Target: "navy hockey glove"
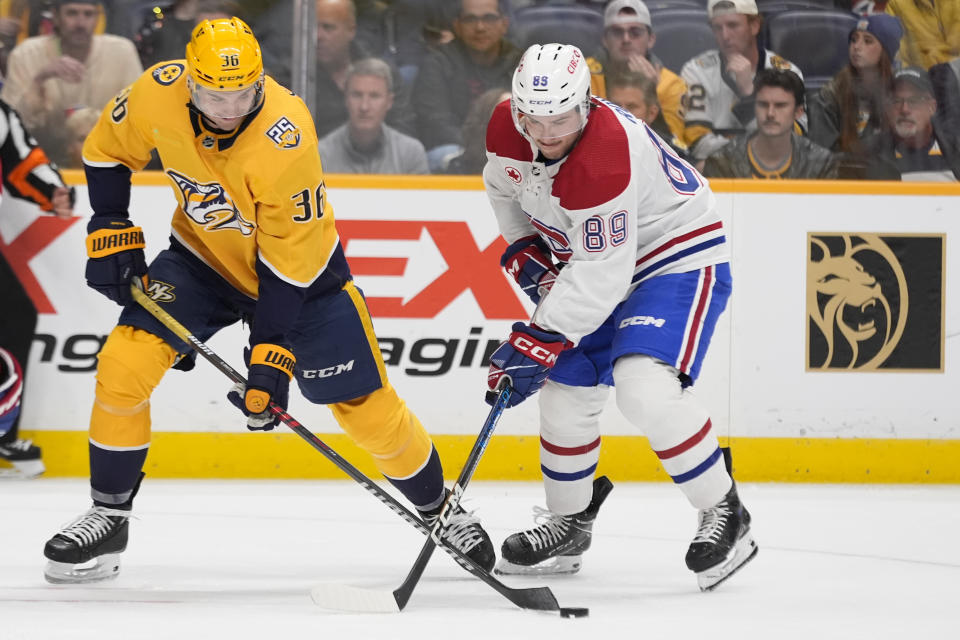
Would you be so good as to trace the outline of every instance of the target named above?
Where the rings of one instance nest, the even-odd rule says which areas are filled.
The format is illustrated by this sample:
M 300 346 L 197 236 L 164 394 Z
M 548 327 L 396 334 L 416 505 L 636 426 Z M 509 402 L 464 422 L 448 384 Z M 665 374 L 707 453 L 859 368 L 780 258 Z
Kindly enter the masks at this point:
M 553 285 L 559 272 L 551 257 L 551 253 L 545 242 L 538 236 L 532 236 L 517 241 L 508 246 L 501 258 L 501 264 L 519 285 L 525 294 L 537 304 Z
M 106 216 L 93 216 L 88 224 L 88 235 L 86 241 L 88 259 L 86 264 L 85 277 L 89 286 L 122 306 L 132 303 L 130 288 L 131 281 L 135 278 L 142 279 L 143 289 L 147 289 L 147 268 L 143 251 L 145 244 L 142 229 L 125 218 Z
M 248 417 L 247 428 L 253 431 L 261 430 L 270 431 L 279 424 L 279 418 L 268 410 L 271 401 L 285 410 L 288 402 L 289 384 L 294 372 L 295 358 L 292 352 L 281 346 L 265 343 L 254 345 L 252 351 L 245 350 L 245 358 L 248 362 L 248 375 L 246 387 L 236 384 L 227 395 L 228 400 Z
M 573 345 L 562 335 L 518 322 L 511 326 L 513 330 L 509 337 L 491 356 L 488 377 L 487 403 L 493 405 L 496 399 L 496 393 L 505 378 L 515 391 L 511 394 L 507 407 L 512 407 L 533 395 L 541 388 L 560 354 Z

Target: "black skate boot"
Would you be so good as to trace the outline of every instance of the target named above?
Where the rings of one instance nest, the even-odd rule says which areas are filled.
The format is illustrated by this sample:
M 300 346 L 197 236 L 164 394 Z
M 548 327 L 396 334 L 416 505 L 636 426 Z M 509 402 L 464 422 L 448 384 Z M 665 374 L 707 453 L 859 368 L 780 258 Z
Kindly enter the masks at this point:
M 601 506 L 613 487 L 612 483 L 605 475 L 594 479 L 592 500 L 583 512 L 567 516 L 559 515 L 538 507 L 533 507 L 539 526 L 529 530 L 510 535 L 502 544 L 501 559 L 494 571 L 499 574 L 516 575 L 575 573 L 580 570 L 582 553 L 589 549 L 592 536 L 592 526 Z
M 45 545 L 44 554 L 49 561 L 45 569 L 45 578 L 50 583 L 63 584 L 97 582 L 114 578 L 119 574 L 120 553 L 125 550 L 128 540 L 128 521 L 131 514 L 129 510 L 116 509 L 94 506 L 51 538 Z
M 127 501 L 113 508 L 95 505 L 71 523 L 65 526 L 46 543 L 43 554 L 49 560 L 44 570 L 46 581 L 56 584 L 66 584 L 95 582 L 117 578 L 120 568 L 120 553 L 126 549 L 133 501 L 137 494 L 144 476 L 142 471 Z
M 712 590 L 736 572 L 757 554 L 758 548 L 750 532 L 751 515 L 740 502 L 735 484 L 722 500 L 711 508 L 699 510 L 699 527 L 686 555 L 686 564 L 689 569 L 697 574 L 698 585 L 702 591 Z
M 0 464 L 0 477 L 23 478 L 31 478 L 41 475 L 45 470 L 41 457 L 41 449 L 33 444 L 31 440 L 13 439 L 7 442 L 0 442 L 0 460 L 8 464 Z
M 447 527 L 443 530 L 442 539 L 449 545 L 457 549 L 487 571 L 491 571 L 496 561 L 495 551 L 491 539 L 472 512 L 468 513 L 458 504 L 447 521 Z M 443 504 L 429 511 L 422 511 L 418 510 L 425 524 L 431 528 L 435 525 L 439 516 Z

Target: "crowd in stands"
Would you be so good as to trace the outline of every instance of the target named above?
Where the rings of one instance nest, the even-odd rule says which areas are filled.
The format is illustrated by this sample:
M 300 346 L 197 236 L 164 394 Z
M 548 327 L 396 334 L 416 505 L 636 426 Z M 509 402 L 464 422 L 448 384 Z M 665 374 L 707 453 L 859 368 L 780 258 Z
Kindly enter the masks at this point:
M 314 119 L 327 172 L 477 174 L 483 169 L 486 121 L 497 103 L 509 97 L 510 77 L 524 49 L 535 42 L 568 42 L 581 47 L 592 72 L 592 92 L 644 120 L 674 150 L 710 177 L 960 180 L 960 0 L 391 0 L 315 0 L 316 23 Z M 260 39 L 268 75 L 290 87 L 294 0 L 0 0 L 0 98 L 14 107 L 53 160 L 63 167 L 79 167 L 82 140 L 104 106 L 144 69 L 164 60 L 181 58 L 192 27 L 202 19 L 236 15 L 249 22 Z

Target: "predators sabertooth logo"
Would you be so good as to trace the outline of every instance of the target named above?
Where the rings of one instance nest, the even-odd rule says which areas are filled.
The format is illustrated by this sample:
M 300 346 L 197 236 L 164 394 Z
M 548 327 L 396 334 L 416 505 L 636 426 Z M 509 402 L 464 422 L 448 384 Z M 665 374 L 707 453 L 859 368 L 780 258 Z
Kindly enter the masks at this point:
M 816 233 L 808 235 L 807 296 L 808 333 L 807 338 L 807 369 L 872 371 L 885 370 L 942 370 L 943 336 L 943 263 L 944 244 L 942 236 Z
M 234 230 L 238 231 L 244 236 L 251 236 L 256 226 L 242 217 L 233 200 L 219 182 L 199 183 L 188 177 L 169 169 L 167 172 L 179 190 L 182 209 L 187 216 L 207 231 Z

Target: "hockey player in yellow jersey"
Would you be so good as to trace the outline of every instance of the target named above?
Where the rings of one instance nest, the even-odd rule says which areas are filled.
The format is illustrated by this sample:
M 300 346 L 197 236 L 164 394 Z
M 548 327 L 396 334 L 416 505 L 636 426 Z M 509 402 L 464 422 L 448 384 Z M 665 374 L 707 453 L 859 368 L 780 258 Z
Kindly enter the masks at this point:
M 191 348 L 130 299 L 130 280 L 140 278 L 150 296 L 203 342 L 222 328 L 241 320 L 250 324 L 247 387 L 234 386 L 227 398 L 245 413 L 250 430 L 272 429 L 278 421 L 265 410 L 271 400 L 285 408 L 292 377 L 308 401 L 328 405 L 340 426 L 373 457 L 378 468 L 417 508 L 428 523 L 435 522 L 446 493 L 440 460 L 427 432 L 391 386 L 362 294 L 352 281 L 326 193 L 312 117 L 300 99 L 264 74 L 259 45 L 249 27 L 237 18 L 201 22 L 193 30 L 184 59 L 157 63 L 107 105 L 84 146 L 84 162 L 93 214 L 88 226 L 86 278 L 89 286 L 124 306 L 119 320 L 100 353 L 89 443 L 92 507 L 46 542 L 48 582 L 92 582 L 117 576 L 120 554 L 126 547 L 133 499 L 138 491 L 151 433 L 149 398 L 168 368 L 190 370 L 194 359 Z M 172 220 L 171 244 L 146 268 L 143 234 L 128 215 L 131 173 L 145 167 L 155 149 L 179 201 Z M 495 561 L 492 543 L 476 519 L 459 509 L 446 530 L 446 540 L 489 570 Z M 314 375 L 321 369 L 336 372 L 328 377 Z

